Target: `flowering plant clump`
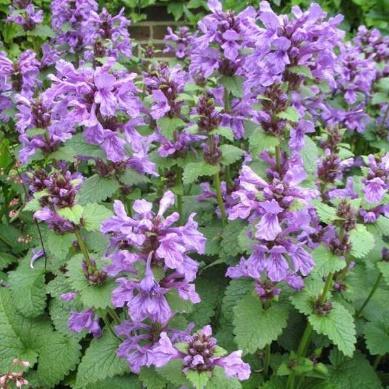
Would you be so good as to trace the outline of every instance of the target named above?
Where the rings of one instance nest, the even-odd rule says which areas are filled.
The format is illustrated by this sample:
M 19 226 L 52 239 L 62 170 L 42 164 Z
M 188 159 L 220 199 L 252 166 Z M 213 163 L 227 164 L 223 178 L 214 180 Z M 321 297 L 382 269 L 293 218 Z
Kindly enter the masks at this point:
M 209 13 L 200 19 L 196 29 L 184 26 L 167 29 L 164 50 L 171 59 L 154 59 L 152 48 L 138 51 L 137 42 L 131 39 L 126 9 L 111 14 L 111 7 L 101 9 L 95 0 L 51 1 L 49 15 L 29 0 L 14 0 L 5 21 L 15 36 L 2 42 L 0 57 L 0 340 L 0 386 L 43 388 L 192 388 L 196 389 L 243 388 L 381 388 L 388 385 L 385 369 L 389 351 L 389 244 L 389 79 L 388 74 L 389 39 L 378 30 L 361 26 L 353 36 L 344 32 L 342 15 L 328 15 L 319 4 L 311 3 L 306 10 L 294 5 L 288 14 L 278 14 L 266 0 L 238 11 L 227 9 L 219 0 L 208 0 Z

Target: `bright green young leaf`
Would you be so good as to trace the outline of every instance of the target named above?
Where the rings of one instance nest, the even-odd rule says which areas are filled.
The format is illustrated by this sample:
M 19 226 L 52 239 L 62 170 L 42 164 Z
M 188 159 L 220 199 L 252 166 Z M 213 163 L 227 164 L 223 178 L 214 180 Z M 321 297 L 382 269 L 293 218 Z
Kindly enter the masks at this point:
M 114 194 L 118 190 L 120 186 L 118 182 L 115 178 L 107 178 L 101 177 L 96 174 L 86 179 L 82 185 L 78 194 L 78 199 L 79 203 L 84 205 L 90 203 L 103 201 Z
M 221 83 L 223 84 L 227 91 L 231 93 L 234 97 L 238 97 L 239 98 L 243 96 L 243 80 L 241 77 L 237 76 L 225 76 L 221 78 Z
M 199 177 L 206 176 L 212 176 L 219 171 L 219 165 L 211 165 L 204 161 L 200 161 L 198 162 L 191 162 L 186 165 L 184 169 L 183 176 L 183 184 L 189 184 L 194 183 Z
M 99 231 L 101 226 L 102 222 L 112 216 L 112 212 L 104 206 L 94 203 L 88 203 L 84 208 L 82 216 L 83 221 L 83 225 L 87 231 Z
M 299 119 L 299 114 L 296 110 L 296 109 L 290 106 L 285 110 L 286 111 L 280 112 L 277 116 L 278 118 L 290 121 L 291 122 L 296 123 Z
M 314 270 L 315 274 L 316 274 L 322 277 L 327 275 L 330 273 L 336 272 L 342 270 L 346 265 L 345 259 L 335 255 L 326 247 L 321 245 L 312 251 L 312 256 L 314 260 L 315 264 Z
M 205 389 L 208 381 L 209 381 L 210 377 L 210 372 L 206 371 L 205 372 L 201 372 L 190 370 L 186 372 L 186 376 L 189 381 L 191 382 L 195 389 Z
M 280 336 L 287 323 L 288 313 L 286 306 L 280 304 L 274 303 L 267 309 L 263 309 L 262 304 L 258 297 L 250 294 L 242 299 L 234 309 L 234 331 L 236 343 L 246 353 L 253 353 L 259 349 L 262 349 Z
M 389 324 L 388 319 L 384 321 L 372 322 L 367 323 L 364 328 L 364 333 L 367 347 L 371 355 L 384 355 L 389 353 Z
M 72 207 L 61 208 L 57 210 L 57 213 L 62 217 L 67 220 L 68 220 L 76 225 L 80 223 L 80 219 L 81 219 L 83 211 L 83 207 L 81 205 L 77 204 Z
M 245 152 L 241 149 L 235 146 L 227 144 L 224 144 L 220 146 L 220 148 L 222 152 L 222 161 L 221 159 L 222 164 L 227 166 L 232 164 L 236 162 L 241 159 L 244 153 Z
M 374 236 L 369 232 L 367 231 L 366 226 L 361 224 L 357 224 L 355 229 L 350 232 L 350 241 L 352 245 L 351 249 L 351 253 L 354 257 L 359 258 L 364 258 L 371 250 L 374 246 L 375 242 Z

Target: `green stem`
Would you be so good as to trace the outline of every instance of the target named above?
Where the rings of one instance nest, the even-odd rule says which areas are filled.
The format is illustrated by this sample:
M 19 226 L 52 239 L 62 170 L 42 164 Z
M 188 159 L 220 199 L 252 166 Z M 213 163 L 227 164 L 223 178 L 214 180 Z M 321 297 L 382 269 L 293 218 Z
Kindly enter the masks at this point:
M 275 155 L 276 165 L 276 169 L 279 173 L 280 172 L 281 164 L 281 150 L 279 145 L 275 146 Z
M 224 226 L 226 223 L 226 213 L 221 190 L 221 185 L 219 172 L 217 172 L 214 176 L 214 185 L 216 193 L 217 200 L 220 210 L 222 218 L 222 222 Z
M 271 356 L 271 344 L 269 344 L 265 346 L 264 363 L 264 373 L 265 377 L 268 377 L 269 373 L 269 369 Z
M 365 300 L 361 307 L 357 311 L 355 315 L 356 318 L 359 318 L 361 315 L 364 309 L 365 308 L 372 297 L 377 289 L 382 278 L 382 273 L 380 273 L 377 278 L 368 296 Z
M 313 332 L 313 328 L 308 321 L 302 337 L 299 344 L 297 352 L 297 360 L 298 360 L 306 355 L 310 342 L 311 337 Z M 322 292 L 319 298 L 319 303 L 324 303 L 327 297 L 327 295 L 331 288 L 333 284 L 334 273 L 330 273 L 327 278 Z M 295 386 L 296 376 L 294 371 L 289 375 L 287 385 L 287 389 L 293 389 Z
M 107 310 L 108 314 L 109 314 L 116 324 L 119 324 L 121 320 L 120 319 L 120 318 L 114 309 L 110 307 L 108 307 Z
M 93 268 L 88 249 L 82 237 L 79 229 L 75 229 L 74 233 L 77 239 L 78 244 L 82 253 L 84 257 L 85 262 L 87 266 L 88 270 L 92 268 Z
M 177 193 L 177 212 L 179 213 L 180 217 L 180 222 L 182 217 L 183 211 L 183 197 L 182 195 Z M 181 168 L 178 168 L 176 174 L 176 185 L 178 188 L 178 193 L 182 188 L 183 190 L 182 179 L 182 172 Z

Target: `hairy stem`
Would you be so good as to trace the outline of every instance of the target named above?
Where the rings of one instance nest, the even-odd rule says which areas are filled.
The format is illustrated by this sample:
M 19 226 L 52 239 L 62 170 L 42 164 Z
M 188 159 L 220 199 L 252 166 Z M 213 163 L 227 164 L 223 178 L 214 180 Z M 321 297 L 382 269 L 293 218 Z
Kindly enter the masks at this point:
M 214 186 L 216 193 L 217 201 L 220 209 L 222 220 L 223 225 L 227 224 L 226 223 L 226 213 L 221 190 L 221 185 L 219 172 L 217 172 L 214 176 Z
M 356 311 L 355 316 L 357 318 L 359 318 L 361 315 L 364 309 L 367 305 L 373 296 L 377 289 L 382 278 L 382 273 L 379 273 L 375 282 L 369 294 L 365 300 L 360 308 Z
M 93 268 L 94 267 L 92 264 L 88 249 L 82 237 L 79 229 L 75 229 L 74 233 L 77 239 L 78 244 L 83 255 L 85 262 L 87 266 L 88 270 Z

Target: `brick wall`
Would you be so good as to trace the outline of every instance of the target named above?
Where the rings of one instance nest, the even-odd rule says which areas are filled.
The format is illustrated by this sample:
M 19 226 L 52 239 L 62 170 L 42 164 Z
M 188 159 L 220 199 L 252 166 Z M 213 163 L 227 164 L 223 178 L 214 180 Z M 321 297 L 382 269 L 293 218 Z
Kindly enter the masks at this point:
M 133 39 L 144 48 L 151 45 L 156 49 L 156 57 L 165 58 L 173 56 L 162 52 L 164 47 L 163 43 L 163 39 L 167 32 L 167 27 L 170 26 L 174 29 L 184 23 L 180 22 L 175 22 L 172 16 L 168 14 L 164 6 L 153 6 L 144 10 L 147 16 L 146 20 L 144 21 L 133 24 L 129 27 L 131 38 Z

